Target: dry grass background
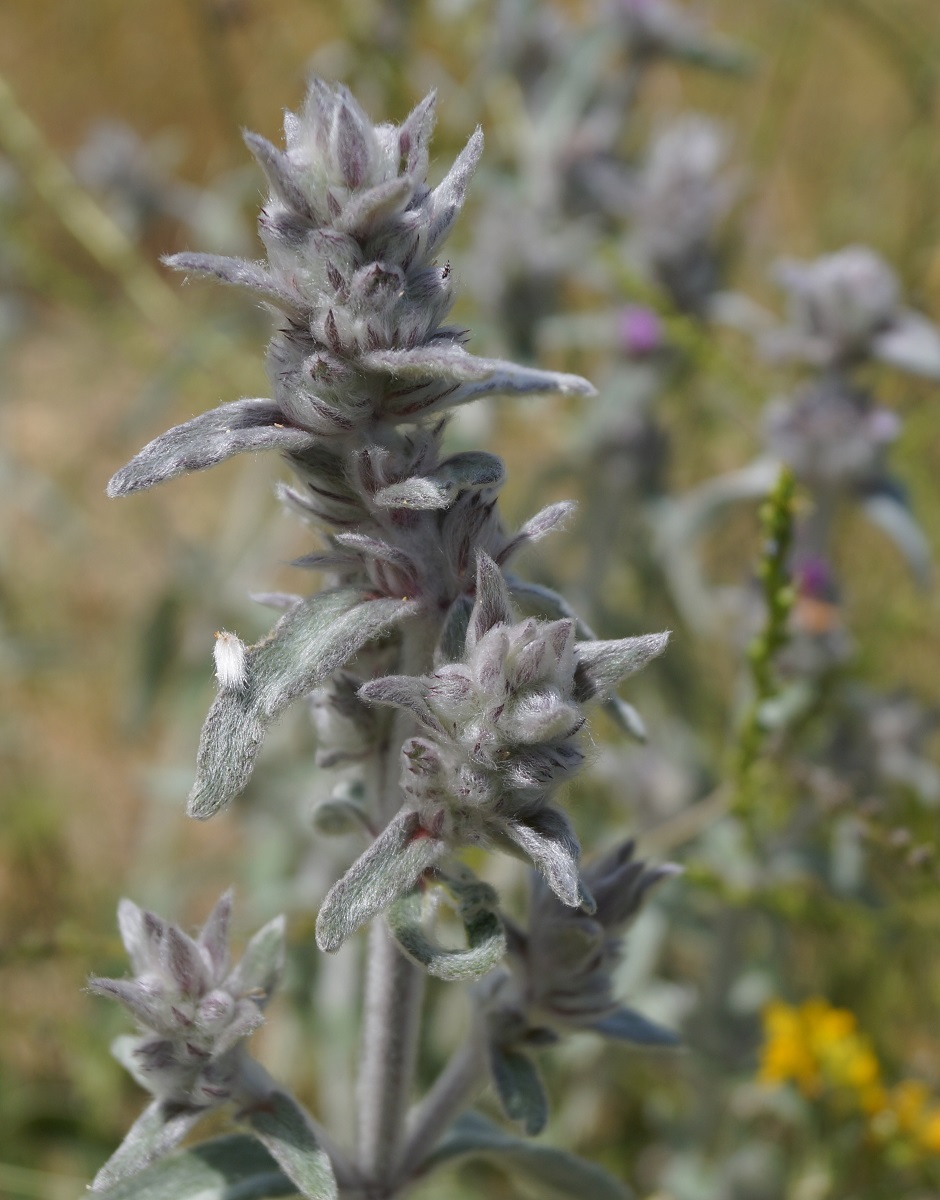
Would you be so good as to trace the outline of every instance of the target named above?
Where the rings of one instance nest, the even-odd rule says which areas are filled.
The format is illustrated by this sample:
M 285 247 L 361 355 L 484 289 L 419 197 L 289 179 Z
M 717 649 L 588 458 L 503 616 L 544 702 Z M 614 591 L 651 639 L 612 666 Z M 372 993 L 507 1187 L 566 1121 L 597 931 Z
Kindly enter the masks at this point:
M 212 630 L 223 625 L 260 633 L 266 619 L 242 598 L 252 590 L 303 586 L 282 566 L 303 544 L 266 499 L 277 464 L 242 461 L 117 505 L 104 499 L 108 475 L 155 432 L 227 397 L 262 393 L 264 327 L 239 302 L 201 285 L 184 290 L 157 265 L 158 254 L 182 247 L 155 234 L 115 273 L 94 260 L 27 180 L 28 204 L 15 223 L 25 321 L 0 363 L 0 770 L 0 1195 L 65 1197 L 99 1163 L 139 1100 L 103 1051 L 120 1020 L 79 993 L 89 971 L 120 968 L 111 915 L 116 896 L 126 891 L 193 921 L 255 848 L 247 822 L 187 823 L 181 807 L 202 713 L 212 692 L 209 663 Z M 499 152 L 499 89 L 467 84 L 486 33 L 487 4 L 411 4 L 413 39 L 407 63 L 387 56 L 381 3 L 327 4 L 311 0 L 7 0 L 0 7 L 0 72 L 54 154 L 67 160 L 97 117 L 120 116 L 147 138 L 169 129 L 182 139 L 181 175 L 201 185 L 245 163 L 238 125 L 277 137 L 281 109 L 298 101 L 311 59 L 353 83 L 374 115 L 395 118 L 431 85 L 441 86 L 440 161 L 477 118 Z M 765 264 L 780 253 L 811 256 L 858 240 L 872 244 L 897 265 L 913 302 L 940 319 L 940 13 L 934 0 L 715 0 L 714 24 L 755 50 L 760 69 L 743 84 L 664 66 L 648 90 L 647 109 L 701 107 L 731 122 L 750 174 L 738 285 L 770 301 Z M 843 547 L 853 627 L 864 632 L 863 657 L 871 675 L 936 697 L 940 658 L 937 597 L 916 594 L 879 538 L 853 525 Z M 935 546 L 940 512 L 940 421 L 936 388 L 886 377 L 884 386 L 907 421 L 895 460 Z M 680 443 L 677 479 L 690 483 L 741 459 L 752 445 L 754 403 L 725 434 L 716 415 L 735 405 L 734 384 L 704 363 L 705 439 L 682 440 L 703 421 L 674 397 L 664 412 Z M 532 461 L 533 431 L 528 411 L 497 418 L 509 461 Z M 269 902 L 263 889 L 238 914 L 248 928 Z M 724 351 L 749 363 L 746 348 L 732 339 Z M 141 284 L 146 312 L 128 296 Z M 557 453 L 549 430 L 543 455 Z

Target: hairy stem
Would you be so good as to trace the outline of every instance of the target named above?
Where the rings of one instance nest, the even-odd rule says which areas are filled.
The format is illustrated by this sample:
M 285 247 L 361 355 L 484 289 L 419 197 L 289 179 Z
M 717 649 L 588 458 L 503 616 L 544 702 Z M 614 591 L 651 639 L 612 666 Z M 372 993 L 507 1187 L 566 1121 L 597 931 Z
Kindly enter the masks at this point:
M 388 1191 L 377 1195 L 391 1195 L 391 1171 L 398 1156 L 413 1079 L 425 978 L 425 973 L 403 956 L 383 922 L 377 921 L 371 926 L 364 1001 L 362 1047 L 357 1095 L 359 1164 L 365 1174 L 380 1185 L 388 1185 Z
M 364 997 L 361 1051 L 357 1092 L 359 1165 L 364 1172 L 380 1189 L 376 1196 L 392 1195 L 391 1173 L 400 1151 L 406 1113 L 412 1088 L 418 1045 L 425 972 L 403 956 L 383 921 L 376 920 L 370 930 Z M 377 811 L 382 827 L 392 818 L 400 803 L 400 748 L 413 727 L 407 714 L 395 714 L 378 772 Z M 428 621 L 409 622 L 403 631 L 398 670 L 410 674 L 420 674 L 429 669 L 438 632 Z
M 413 1112 L 409 1120 L 407 1138 L 395 1172 L 396 1179 L 406 1184 L 419 1169 L 422 1161 L 451 1125 L 470 1104 L 484 1083 L 486 1075 L 485 1050 L 480 1026 L 478 1021 L 474 1029 L 453 1054 L 431 1089 Z

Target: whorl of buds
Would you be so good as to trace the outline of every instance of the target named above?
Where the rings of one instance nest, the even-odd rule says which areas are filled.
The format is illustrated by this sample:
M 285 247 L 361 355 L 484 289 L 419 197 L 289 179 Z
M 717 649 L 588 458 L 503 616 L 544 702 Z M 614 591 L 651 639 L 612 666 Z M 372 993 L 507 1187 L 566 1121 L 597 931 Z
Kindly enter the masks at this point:
M 518 978 L 531 1021 L 558 1025 L 594 1026 L 615 1014 L 620 1005 L 613 991 L 613 975 L 622 958 L 624 933 L 638 913 L 649 891 L 657 884 L 682 870 L 671 863 L 654 867 L 634 857 L 635 844 L 628 840 L 585 868 L 582 876 L 597 905 L 592 914 L 562 905 L 540 877 L 534 877 L 527 932 L 515 930 L 509 940 L 512 964 Z
M 402 786 L 406 803 L 417 815 L 426 834 L 454 848 L 470 844 L 493 845 L 530 858 L 542 871 L 565 904 L 580 904 L 584 898 L 577 876 L 578 843 L 565 815 L 551 803 L 556 789 L 579 769 L 585 758 L 577 737 L 586 720 L 582 707 L 589 699 L 605 698 L 618 683 L 665 649 L 667 634 L 612 641 L 576 642 L 573 620 L 516 622 L 500 569 L 487 555 L 479 555 L 475 601 L 465 629 L 462 661 L 443 663 L 431 676 L 391 676 L 368 683 L 359 692 L 364 699 L 401 708 L 415 717 L 422 733 L 403 746 Z
M 791 326 L 807 338 L 807 351 L 814 342 L 821 366 L 828 360 L 841 360 L 867 356 L 873 336 L 889 328 L 900 310 L 900 288 L 896 275 L 882 258 L 865 246 L 852 246 L 806 263 L 785 260 L 777 265 L 775 273 L 776 280 L 789 296 Z
M 739 176 L 728 168 L 729 137 L 723 125 L 699 114 L 689 114 L 668 124 L 657 135 L 632 191 L 630 206 L 634 220 L 632 238 L 639 259 L 682 311 L 701 312 L 720 285 L 718 230 L 739 192 Z
M 823 376 L 789 399 L 773 401 L 767 408 L 764 421 L 766 446 L 771 454 L 790 467 L 800 481 L 814 488 L 854 487 L 883 477 L 886 447 L 899 435 L 900 419 L 890 410 L 875 406 L 867 393 L 850 385 L 840 377 Z
M 313 488 L 313 499 L 335 504 L 338 499 L 321 477 L 321 442 L 339 445 L 341 452 L 386 443 L 399 455 L 395 429 L 490 393 L 550 392 L 593 394 L 585 379 L 472 356 L 463 349 L 464 331 L 443 324 L 455 297 L 451 266 L 436 259 L 462 207 L 484 141 L 480 129 L 474 133 L 442 182 L 433 190 L 426 183 L 435 94 L 427 96 L 400 126 L 372 124 L 347 89 L 314 79 L 300 114 L 286 114 L 284 151 L 251 132 L 244 139 L 266 175 L 271 193 L 258 222 L 268 261 L 257 262 L 197 253 L 176 254 L 166 261 L 172 268 L 248 289 L 276 309 L 280 324 L 267 352 L 273 399 L 242 399 L 210 411 L 156 439 L 110 481 L 109 494 L 123 495 L 187 471 L 203 469 L 242 451 L 275 448 L 287 453 Z M 334 518 L 338 524 L 350 524 L 349 513 Z
M 633 857 L 634 843 L 626 841 L 584 871 L 584 882 L 596 900 L 593 913 L 563 905 L 539 877 L 534 877 L 528 928 L 525 932 L 504 917 L 511 972 L 495 973 L 480 989 L 484 1007 L 488 1065 L 496 1093 L 508 1118 L 521 1121 L 530 1135 L 540 1131 L 548 1116 L 548 1100 L 534 1058 L 534 1051 L 557 1040 L 560 1032 L 574 1029 L 589 1030 L 613 1039 L 651 1046 L 675 1046 L 677 1035 L 622 1004 L 615 997 L 613 976 L 623 952 L 623 935 L 652 886 L 680 870 L 671 864 L 653 868 Z
M 284 964 L 284 919 L 278 916 L 251 939 L 240 962 L 232 968 L 229 961 L 228 932 L 232 898 L 230 891 L 222 896 L 196 938 L 190 938 L 181 929 L 125 899 L 118 906 L 118 924 L 135 976 L 127 980 L 96 978 L 89 981 L 89 991 L 118 1000 L 131 1012 L 143 1031 L 138 1036 L 118 1039 L 113 1051 L 138 1082 L 158 1100 L 188 1109 L 203 1110 L 232 1100 L 244 1101 L 250 1092 L 252 1072 L 244 1050 L 243 1040 L 263 1023 L 263 1010 L 281 977 Z

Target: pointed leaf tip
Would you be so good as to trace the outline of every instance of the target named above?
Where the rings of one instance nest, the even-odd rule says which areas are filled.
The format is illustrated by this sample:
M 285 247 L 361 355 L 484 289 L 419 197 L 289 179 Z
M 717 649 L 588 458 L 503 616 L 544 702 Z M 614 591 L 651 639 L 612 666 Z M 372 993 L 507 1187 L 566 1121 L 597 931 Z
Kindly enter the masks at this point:
M 338 949 L 350 934 L 384 910 L 413 887 L 421 875 L 445 855 L 447 847 L 443 841 L 427 834 L 422 828 L 418 814 L 412 811 L 403 811 L 396 815 L 368 850 L 355 862 L 329 892 L 318 915 L 316 927 L 317 944 L 321 951 L 329 953 Z
M 248 1120 L 255 1134 L 283 1171 L 307 1200 L 336 1200 L 339 1192 L 328 1154 L 320 1146 L 305 1112 L 296 1100 L 283 1091 L 276 1090 L 248 1114 Z
M 488 554 L 480 550 L 477 560 L 476 595 L 467 631 L 467 650 L 472 649 L 489 630 L 500 624 L 512 624 L 514 616 L 508 590 L 500 568 Z

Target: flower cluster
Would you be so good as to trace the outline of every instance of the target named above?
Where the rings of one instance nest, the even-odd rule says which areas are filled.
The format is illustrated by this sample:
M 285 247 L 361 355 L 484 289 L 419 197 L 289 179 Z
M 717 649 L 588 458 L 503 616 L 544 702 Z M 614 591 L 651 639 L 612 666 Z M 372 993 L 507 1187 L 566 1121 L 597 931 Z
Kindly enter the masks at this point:
M 263 1023 L 263 1011 L 284 970 L 284 917 L 273 919 L 250 940 L 239 963 L 231 966 L 227 937 L 233 897 L 229 891 L 222 896 L 195 938 L 124 898 L 118 906 L 118 925 L 135 975 L 130 979 L 92 978 L 88 990 L 121 1002 L 138 1022 L 140 1034 L 117 1038 L 112 1053 L 153 1098 L 107 1163 L 99 1171 L 91 1190 L 101 1192 L 177 1146 L 204 1114 L 231 1101 L 243 1111 L 272 1111 L 287 1100 L 263 1068 L 246 1054 L 244 1040 Z
M 619 1041 L 650 1046 L 674 1046 L 678 1040 L 675 1034 L 620 1003 L 614 992 L 614 973 L 623 956 L 625 931 L 636 916 L 651 888 L 680 869 L 671 865 L 654 868 L 634 857 L 634 843 L 628 840 L 585 868 L 583 879 L 596 904 L 591 912 L 563 905 L 541 878 L 534 875 L 526 930 L 504 917 L 511 970 L 495 973 L 483 986 L 488 1069 L 506 1116 L 523 1122 L 529 1134 L 538 1133 L 547 1118 L 548 1103 L 532 1051 L 552 1043 L 565 1031 L 588 1030 Z
M 789 324 L 767 335 L 764 344 L 770 356 L 803 362 L 816 367 L 848 367 L 875 358 L 905 370 L 935 378 L 940 377 L 940 331 L 922 315 L 902 305 L 900 283 L 889 265 L 869 247 L 854 245 L 806 263 L 786 260 L 778 264 L 775 274 L 789 301 Z
M 239 400 L 208 412 L 156 439 L 111 481 L 110 494 L 123 495 L 185 471 L 206 468 L 240 451 L 274 448 L 285 452 L 307 485 L 304 498 L 328 524 L 348 528 L 369 508 L 364 492 L 379 506 L 395 506 L 395 499 L 374 499 L 385 487 L 438 466 L 433 460 L 436 438 L 402 442 L 395 430 L 489 393 L 539 391 L 590 392 L 584 380 L 472 356 L 462 348 L 463 332 L 443 323 L 455 297 L 450 265 L 436 260 L 460 210 L 483 143 L 478 129 L 441 184 L 432 190 L 426 183 L 434 109 L 433 93 L 399 126 L 373 126 L 348 91 L 314 79 L 302 112 L 285 116 L 286 150 L 282 151 L 253 132 L 245 140 L 266 174 L 271 194 L 258 223 L 268 260 L 264 263 L 189 252 L 171 257 L 167 265 L 191 274 L 203 274 L 252 291 L 275 309 L 281 324 L 267 351 L 273 398 Z M 346 477 L 345 455 L 368 447 L 353 494 L 347 485 L 334 495 L 334 477 Z
M 284 921 L 279 916 L 251 939 L 240 962 L 233 967 L 229 963 L 228 928 L 231 910 L 231 893 L 224 894 L 196 938 L 127 900 L 122 900 L 118 911 L 119 929 L 136 975 L 130 980 L 96 978 L 89 981 L 89 990 L 121 1001 L 144 1030 L 139 1036 L 120 1039 L 114 1050 L 139 1083 L 157 1099 L 183 1108 L 206 1109 L 231 1100 L 244 1100 L 250 1079 L 243 1041 L 263 1022 L 263 1010 L 282 974 L 284 962 Z
M 856 1093 L 862 1108 L 874 1112 L 883 1102 L 879 1063 L 867 1038 L 858 1031 L 854 1014 L 847 1010 L 833 1007 L 823 999 L 813 998 L 797 1008 L 778 1001 L 768 1005 L 764 1013 L 765 1038 L 759 1075 L 761 1082 L 770 1085 L 793 1081 L 807 1097 L 817 1097 L 828 1089 L 849 1089 Z
M 556 896 L 566 905 L 594 908 L 595 902 L 578 874 L 579 844 L 570 822 L 554 802 L 556 791 L 585 761 L 577 737 L 585 722 L 583 704 L 608 696 L 618 683 L 665 649 L 667 634 L 610 641 L 576 641 L 573 620 L 517 622 L 503 577 L 496 563 L 481 553 L 478 564 L 475 601 L 460 641 L 455 630 L 445 629 L 442 645 L 462 649 L 460 661 L 444 661 L 428 676 L 387 676 L 365 684 L 358 694 L 367 701 L 394 706 L 416 720 L 422 735 L 406 740 L 402 749 L 404 808 L 326 898 L 318 922 L 318 938 L 322 949 L 335 949 L 347 932 L 391 903 L 446 854 L 469 845 L 484 845 L 526 858 L 537 867 Z
M 764 1041 L 758 1080 L 768 1087 L 793 1082 L 808 1099 L 817 1100 L 834 1093 L 848 1099 L 867 1117 L 870 1134 L 880 1142 L 899 1141 L 917 1153 L 940 1154 L 940 1102 L 931 1102 L 929 1089 L 921 1081 L 909 1079 L 889 1088 L 884 1083 L 881 1065 L 867 1037 L 858 1030 L 854 1013 L 832 1006 L 822 998 L 811 999 L 796 1007 L 774 1000 L 764 1011 Z
M 633 840 L 622 843 L 583 869 L 583 882 L 597 904 L 593 914 L 561 904 L 540 876 L 534 876 L 526 931 L 510 924 L 508 943 L 520 1006 L 530 1025 L 589 1028 L 611 1037 L 635 1038 L 643 1019 L 623 1008 L 613 992 L 613 976 L 623 957 L 624 935 L 652 888 L 681 870 L 672 863 L 653 867 L 636 857 Z M 662 1041 L 672 1040 L 663 1031 Z
M 874 487 L 884 482 L 886 448 L 896 437 L 900 428 L 899 419 L 892 411 L 875 405 L 868 393 L 852 386 L 839 376 L 823 376 L 808 385 L 792 399 L 772 401 L 765 412 L 765 441 L 769 452 L 792 469 L 800 481 L 815 489 Z
M 476 601 L 467 625 L 463 661 L 442 664 L 432 675 L 423 677 L 388 676 L 365 685 L 359 693 L 365 699 L 402 708 L 415 717 L 424 736 L 408 739 L 403 748 L 402 788 L 406 804 L 418 815 L 422 829 L 455 848 L 471 844 L 493 844 L 528 856 L 542 869 L 551 888 L 568 906 L 579 903 L 574 833 L 552 799 L 558 788 L 579 769 L 585 758 L 576 738 L 586 721 L 581 707 L 590 699 L 601 697 L 665 648 L 667 635 L 660 634 L 617 641 L 576 642 L 573 620 L 516 622 L 506 587 L 496 564 L 482 554 L 478 566 Z

